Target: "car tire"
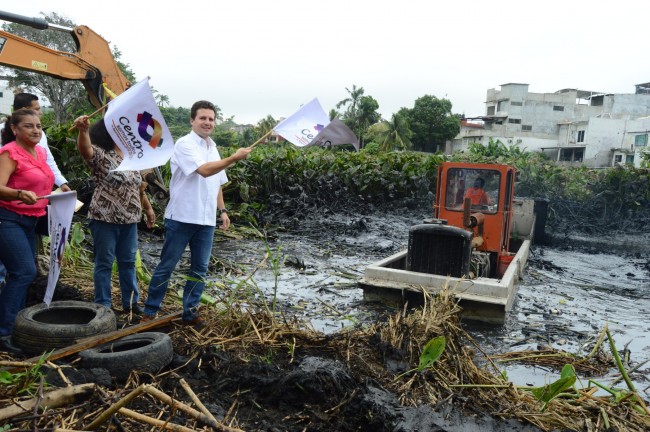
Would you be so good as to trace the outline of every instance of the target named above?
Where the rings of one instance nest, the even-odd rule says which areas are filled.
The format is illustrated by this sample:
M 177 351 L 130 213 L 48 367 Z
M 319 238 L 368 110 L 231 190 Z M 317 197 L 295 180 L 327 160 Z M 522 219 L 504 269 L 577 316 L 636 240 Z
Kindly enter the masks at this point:
M 115 314 L 112 310 L 101 305 L 89 302 L 67 300 L 65 301 L 53 301 L 49 306 L 43 303 L 23 309 L 17 315 L 14 326 L 13 341 L 28 354 L 38 354 L 72 345 L 85 338 L 117 330 L 117 322 Z
M 119 379 L 127 379 L 132 370 L 155 373 L 171 363 L 173 356 L 173 345 L 171 339 L 167 334 L 158 332 L 145 332 L 134 334 L 79 352 L 82 368 L 105 368 L 115 377 Z

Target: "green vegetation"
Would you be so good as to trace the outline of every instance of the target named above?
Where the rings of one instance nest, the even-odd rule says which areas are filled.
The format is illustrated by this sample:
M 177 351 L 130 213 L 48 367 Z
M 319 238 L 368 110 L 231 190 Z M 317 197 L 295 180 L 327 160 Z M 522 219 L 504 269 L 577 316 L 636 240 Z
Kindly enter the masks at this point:
M 370 141 L 365 148 L 367 151 L 368 146 L 375 144 L 381 152 L 386 152 L 396 150 L 409 150 L 412 146 L 411 138 L 413 134 L 409 127 L 408 121 L 406 117 L 398 113 L 393 115 L 390 121 L 385 120 L 377 123 L 369 127 L 365 137 Z
M 398 112 L 405 117 L 413 134 L 412 139 L 414 149 L 424 151 L 434 152 L 443 150 L 445 142 L 455 137 L 460 132 L 460 116 L 452 113 L 452 102 L 446 99 L 439 99 L 431 95 L 427 95 L 417 98 L 412 109 L 403 108 Z
M 15 371 L 19 368 L 14 368 L 13 371 L 6 368 L 0 369 L 0 397 L 14 397 L 27 394 L 33 396 L 46 384 L 44 380 L 45 374 L 43 367 L 47 360 L 47 355 L 42 355 L 36 363 L 28 367 L 25 367 L 23 371 Z
M 319 148 L 306 148 L 300 149 L 288 144 L 274 146 L 258 146 L 249 158 L 228 169 L 228 175 L 237 190 L 227 189 L 227 198 L 234 202 L 272 204 L 276 206 L 289 206 L 295 200 L 328 207 L 348 206 L 356 202 L 376 203 L 397 199 L 431 199 L 435 186 L 437 164 L 445 159 L 443 155 L 411 152 L 377 153 L 371 150 L 358 152 L 333 151 Z M 229 155 L 235 148 L 222 149 L 222 154 Z

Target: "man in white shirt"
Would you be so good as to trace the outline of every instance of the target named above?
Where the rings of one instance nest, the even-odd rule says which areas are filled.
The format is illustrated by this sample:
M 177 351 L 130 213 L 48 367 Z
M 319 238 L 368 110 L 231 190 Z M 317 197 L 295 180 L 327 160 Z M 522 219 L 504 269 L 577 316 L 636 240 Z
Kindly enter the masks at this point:
M 205 285 L 205 279 L 211 254 L 218 211 L 222 224 L 222 229 L 229 229 L 230 220 L 226 211 L 221 186 L 228 181 L 225 169 L 240 160 L 247 158 L 253 148 L 240 148 L 231 156 L 221 159 L 215 143 L 210 137 L 215 127 L 216 107 L 208 101 L 198 101 L 192 105 L 190 122 L 192 126 L 192 132 L 176 141 L 170 164 L 172 175 L 170 182 L 170 199 L 165 212 L 165 238 L 159 263 L 152 276 L 141 322 L 149 321 L 154 318 L 160 307 L 168 287 L 171 276 L 187 245 L 190 246 L 191 264 L 183 294 L 183 309 L 182 324 L 200 327 L 204 324 L 197 310 Z
M 55 184 L 59 186 L 64 192 L 70 191 L 67 180 L 62 174 L 55 161 L 47 142 L 47 137 L 43 131 L 41 139 L 38 145 L 42 147 L 46 150 L 47 157 L 46 161 L 55 176 Z M 34 111 L 40 116 L 42 115 L 41 107 L 37 96 L 29 93 L 19 93 L 14 96 L 13 111 L 21 109 L 30 109 Z M 4 282 L 6 271 L 4 265 L 0 261 L 0 285 Z M 0 130 L 5 127 L 6 122 L 0 126 Z

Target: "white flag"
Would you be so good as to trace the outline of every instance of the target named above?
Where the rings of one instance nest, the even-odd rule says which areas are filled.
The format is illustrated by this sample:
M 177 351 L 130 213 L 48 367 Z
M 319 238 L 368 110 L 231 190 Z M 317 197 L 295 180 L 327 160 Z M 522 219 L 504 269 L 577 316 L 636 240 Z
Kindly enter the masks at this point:
M 59 276 L 67 240 L 70 230 L 72 219 L 77 202 L 76 195 L 76 191 L 69 191 L 56 194 L 48 195 L 49 202 L 48 207 L 48 217 L 50 244 L 50 264 L 47 288 L 44 298 L 44 302 L 49 306 L 51 302 Z
M 124 159 L 116 170 L 140 170 L 157 167 L 165 164 L 172 156 L 174 144 L 170 133 L 155 101 L 147 78 L 131 87 L 110 102 L 104 119 L 107 130 L 124 155 Z
M 359 150 L 359 142 L 357 137 L 347 125 L 337 118 L 335 118 L 307 145 L 312 146 L 330 147 L 335 145 L 348 144 L 352 144 L 358 152 Z
M 297 111 L 274 127 L 273 130 L 288 141 L 297 146 L 301 147 L 309 145 L 314 139 L 325 127 L 330 122 L 329 118 L 322 108 L 316 97 L 313 100 L 303 106 Z

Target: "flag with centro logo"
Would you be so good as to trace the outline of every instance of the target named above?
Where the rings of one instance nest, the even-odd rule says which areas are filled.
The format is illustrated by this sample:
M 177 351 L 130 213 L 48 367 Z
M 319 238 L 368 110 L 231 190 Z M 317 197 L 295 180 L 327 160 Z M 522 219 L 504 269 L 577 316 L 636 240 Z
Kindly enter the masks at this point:
M 43 301 L 49 306 L 52 300 L 54 292 L 60 273 L 67 239 L 69 235 L 73 216 L 77 202 L 76 195 L 76 191 L 71 191 L 45 196 L 49 200 L 48 207 L 48 221 L 50 245 L 50 262 L 47 287 Z
M 359 151 L 359 142 L 357 137 L 352 131 L 344 122 L 337 118 L 335 118 L 310 142 L 309 146 L 318 146 L 328 148 L 335 145 L 349 144 L 353 145 L 356 150 Z
M 171 158 L 174 146 L 173 139 L 157 105 L 148 82 L 149 78 L 146 78 L 131 87 L 110 102 L 103 120 L 109 133 L 114 141 L 123 152 L 125 158 L 116 170 L 140 170 L 152 168 L 163 165 Z
M 308 103 L 303 105 L 300 109 L 274 127 L 273 130 L 288 141 L 299 147 L 307 146 L 325 127 L 330 121 L 327 115 L 323 110 L 317 98 L 315 98 Z
M 324 111 L 317 98 L 315 98 L 303 106 L 297 111 L 274 127 L 273 130 L 288 141 L 299 147 L 312 146 L 319 146 L 326 147 L 343 144 L 351 144 L 358 150 L 359 145 L 357 137 L 354 134 L 343 122 L 337 119 L 331 122 L 328 116 Z

